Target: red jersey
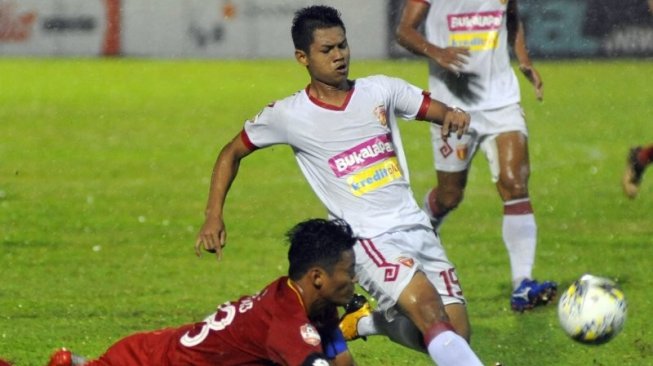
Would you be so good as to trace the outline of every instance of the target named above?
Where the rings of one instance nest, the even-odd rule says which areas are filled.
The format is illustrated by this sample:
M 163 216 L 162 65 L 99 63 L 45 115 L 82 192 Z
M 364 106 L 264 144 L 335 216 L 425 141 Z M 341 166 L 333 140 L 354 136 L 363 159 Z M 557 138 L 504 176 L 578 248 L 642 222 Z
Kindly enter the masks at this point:
M 329 310 L 326 323 L 330 325 L 323 326 L 310 322 L 300 296 L 290 284 L 287 277 L 281 277 L 253 296 L 245 296 L 234 302 L 228 302 L 219 306 L 216 312 L 207 317 L 203 322 L 151 332 L 138 333 L 125 338 L 115 344 L 99 359 L 86 365 L 116 365 L 169 366 L 193 365 L 197 366 L 266 365 L 278 364 L 285 365 L 301 365 L 311 355 L 324 354 L 320 333 L 328 335 L 337 330 L 338 319 L 336 307 Z

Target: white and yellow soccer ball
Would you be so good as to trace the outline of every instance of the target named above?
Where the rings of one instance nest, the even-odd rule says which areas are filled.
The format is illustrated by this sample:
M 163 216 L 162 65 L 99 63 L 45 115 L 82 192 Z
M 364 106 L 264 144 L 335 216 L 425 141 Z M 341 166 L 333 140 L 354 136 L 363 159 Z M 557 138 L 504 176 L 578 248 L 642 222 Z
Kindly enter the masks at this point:
M 573 339 L 582 343 L 591 344 L 601 344 L 613 339 L 623 328 L 627 315 L 627 303 L 624 293 L 614 281 L 606 278 L 585 274 L 571 285 L 561 296 L 558 305 L 558 314 L 560 323 L 564 331 Z

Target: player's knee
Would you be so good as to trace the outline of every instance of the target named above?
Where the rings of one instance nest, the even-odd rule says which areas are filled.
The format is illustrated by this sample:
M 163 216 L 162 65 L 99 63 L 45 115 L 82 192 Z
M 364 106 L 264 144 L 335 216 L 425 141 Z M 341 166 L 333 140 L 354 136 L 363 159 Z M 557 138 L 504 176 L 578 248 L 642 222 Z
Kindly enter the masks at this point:
M 501 179 L 498 183 L 500 193 L 504 201 L 517 199 L 524 198 L 528 197 L 528 186 L 526 181 L 519 179 Z
M 437 197 L 437 204 L 442 210 L 447 212 L 456 209 L 462 201 L 464 197 L 464 190 L 447 190 L 439 193 Z

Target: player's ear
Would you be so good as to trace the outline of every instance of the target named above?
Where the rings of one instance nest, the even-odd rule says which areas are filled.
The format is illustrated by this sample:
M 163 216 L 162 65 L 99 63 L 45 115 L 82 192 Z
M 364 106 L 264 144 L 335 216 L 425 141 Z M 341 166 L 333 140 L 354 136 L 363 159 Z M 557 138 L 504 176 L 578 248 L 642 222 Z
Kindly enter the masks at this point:
M 322 268 L 318 267 L 313 267 L 310 271 L 311 280 L 315 288 L 319 289 L 323 286 L 326 274 L 326 273 Z
M 308 57 L 307 53 L 302 50 L 296 49 L 295 52 L 295 57 L 297 61 L 301 64 L 305 66 L 308 66 Z

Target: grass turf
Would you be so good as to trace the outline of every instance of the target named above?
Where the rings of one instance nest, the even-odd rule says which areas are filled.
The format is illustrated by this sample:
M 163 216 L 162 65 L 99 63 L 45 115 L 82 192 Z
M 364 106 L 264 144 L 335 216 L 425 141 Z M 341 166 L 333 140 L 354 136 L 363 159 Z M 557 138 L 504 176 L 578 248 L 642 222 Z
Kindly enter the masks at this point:
M 202 217 L 211 169 L 220 147 L 241 129 L 243 121 L 257 113 L 262 106 L 306 86 L 307 73 L 293 61 L 160 61 L 144 60 L 0 59 L 0 356 L 21 365 L 44 365 L 52 349 L 65 345 L 83 355 L 98 356 L 117 339 L 132 332 L 199 321 L 223 301 L 256 291 L 286 270 L 284 232 L 296 222 L 325 214 L 303 179 L 287 147 L 273 147 L 246 158 L 228 199 L 225 215 L 229 236 L 224 260 L 218 264 L 210 255 L 197 260 L 192 248 Z M 473 347 L 488 366 L 499 360 L 505 365 L 641 365 L 653 363 L 651 276 L 653 232 L 650 216 L 653 198 L 650 176 L 645 178 L 639 198 L 626 200 L 619 185 L 628 147 L 652 142 L 653 92 L 649 85 L 653 64 L 647 61 L 619 61 L 537 62 L 545 83 L 545 102 L 539 103 L 522 77 L 523 103 L 529 125 L 532 172 L 530 190 L 540 230 L 535 276 L 558 281 L 563 289 L 585 271 L 619 280 L 629 300 L 629 318 L 622 334 L 606 345 L 591 347 L 572 342 L 560 330 L 554 305 L 519 315 L 509 310 L 509 264 L 500 233 L 502 208 L 482 156 L 475 159 L 464 204 L 448 218 L 442 230 L 443 241 L 464 285 L 473 329 Z M 414 191 L 418 201 L 434 182 L 427 125 L 423 123 L 401 124 Z M 360 365 L 430 365 L 426 356 L 404 349 L 379 336 L 349 344 Z M 425 88 L 427 67 L 420 61 L 353 61 L 352 78 L 379 72 L 399 76 Z

